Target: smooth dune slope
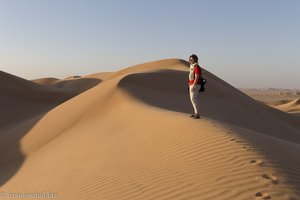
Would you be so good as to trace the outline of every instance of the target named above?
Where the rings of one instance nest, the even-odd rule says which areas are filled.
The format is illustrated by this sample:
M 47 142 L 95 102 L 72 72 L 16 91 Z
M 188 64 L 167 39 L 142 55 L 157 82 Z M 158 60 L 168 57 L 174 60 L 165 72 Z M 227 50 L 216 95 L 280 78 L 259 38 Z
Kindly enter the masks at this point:
M 187 62 L 177 59 L 168 59 L 133 66 L 117 72 L 100 75 L 89 75 L 101 79 L 101 83 L 57 106 L 41 117 L 30 128 L 26 129 L 15 146 L 23 156 L 22 164 L 14 174 L 2 184 L 1 190 L 19 192 L 49 191 L 55 193 L 57 199 L 149 200 L 184 199 L 188 200 L 227 199 L 290 199 L 300 199 L 300 122 L 298 118 L 259 103 L 204 69 L 203 72 L 208 81 L 206 92 L 201 94 L 202 119 L 195 120 L 188 117 L 192 111 L 187 90 Z M 0 156 L 2 167 L 0 176 L 10 169 L 13 162 L 17 162 L 20 157 L 8 157 L 9 151 Z M 14 126 L 0 130 L 6 137 L 1 140 L 1 146 L 11 146 L 9 135 L 13 135 L 17 130 L 19 122 L 15 122 Z M 74 83 L 62 84 L 60 88 L 67 88 Z M 32 120 L 35 116 L 31 116 L 23 120 Z

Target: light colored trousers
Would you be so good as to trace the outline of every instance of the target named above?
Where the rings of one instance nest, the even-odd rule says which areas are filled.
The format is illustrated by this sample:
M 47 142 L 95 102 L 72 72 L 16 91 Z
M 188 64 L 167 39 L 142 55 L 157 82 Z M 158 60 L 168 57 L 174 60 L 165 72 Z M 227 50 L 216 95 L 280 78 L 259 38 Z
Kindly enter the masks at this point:
M 199 114 L 199 93 L 200 85 L 196 84 L 195 83 L 194 90 L 193 92 L 191 88 L 192 86 L 191 84 L 189 87 L 190 99 L 194 109 L 194 113 L 197 114 Z

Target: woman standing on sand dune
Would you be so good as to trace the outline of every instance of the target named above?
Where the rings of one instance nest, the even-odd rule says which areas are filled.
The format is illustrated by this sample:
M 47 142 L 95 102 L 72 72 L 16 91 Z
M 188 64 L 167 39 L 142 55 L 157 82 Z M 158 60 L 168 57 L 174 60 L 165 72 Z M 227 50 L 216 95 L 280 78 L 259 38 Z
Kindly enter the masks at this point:
M 194 114 L 189 117 L 196 119 L 200 118 L 199 109 L 199 92 L 201 80 L 201 69 L 198 63 L 198 59 L 197 55 L 193 54 L 189 57 L 190 68 L 189 79 L 189 87 L 190 99 L 194 109 Z

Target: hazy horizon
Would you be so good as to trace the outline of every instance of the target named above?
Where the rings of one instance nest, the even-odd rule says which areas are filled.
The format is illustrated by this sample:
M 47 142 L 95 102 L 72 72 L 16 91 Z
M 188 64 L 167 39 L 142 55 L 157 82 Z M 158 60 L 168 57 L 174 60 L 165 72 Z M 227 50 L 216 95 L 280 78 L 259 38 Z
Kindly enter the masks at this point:
M 300 1 L 293 0 L 261 1 L 257 0 L 247 1 L 230 0 L 225 2 L 220 0 L 206 1 L 189 0 L 185 1 L 142 1 L 127 0 L 123 1 L 69 0 L 47 0 L 43 1 L 33 0 L 24 1 L 18 0 L 0 0 L 0 25 L 1 29 L 0 38 L 0 70 L 29 80 L 39 78 L 48 77 L 63 78 L 75 75 L 81 76 L 101 72 L 114 71 L 133 65 L 156 60 L 171 58 L 178 58 L 187 60 L 189 55 L 195 52 L 199 57 L 199 62 L 201 66 L 236 87 L 241 88 L 277 88 L 300 89 L 300 59 L 299 55 L 300 16 L 299 11 Z

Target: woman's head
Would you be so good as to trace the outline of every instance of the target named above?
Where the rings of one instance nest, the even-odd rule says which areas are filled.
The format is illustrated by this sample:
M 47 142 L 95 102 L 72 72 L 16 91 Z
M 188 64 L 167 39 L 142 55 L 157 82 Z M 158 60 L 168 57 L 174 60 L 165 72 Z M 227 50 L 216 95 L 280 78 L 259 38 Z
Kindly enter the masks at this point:
M 192 64 L 197 63 L 198 62 L 198 58 L 197 55 L 193 54 L 191 55 L 190 55 L 189 59 L 189 63 Z

